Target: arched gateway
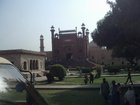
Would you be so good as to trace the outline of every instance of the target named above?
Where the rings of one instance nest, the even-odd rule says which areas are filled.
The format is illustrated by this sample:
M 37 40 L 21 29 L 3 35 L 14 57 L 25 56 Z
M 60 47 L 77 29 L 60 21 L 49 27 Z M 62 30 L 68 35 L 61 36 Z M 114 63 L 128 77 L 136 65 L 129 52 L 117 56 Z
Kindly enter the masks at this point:
M 60 28 L 58 33 L 55 33 L 55 29 L 52 25 L 50 32 L 51 30 L 52 42 L 52 57 L 53 61 L 65 62 L 69 62 L 71 61 L 76 62 L 81 61 L 79 62 L 84 61 L 85 61 L 88 55 L 87 56 L 88 52 L 89 37 L 88 39 L 89 32 L 88 29 L 86 29 L 84 24 L 83 23 L 81 27 L 82 31 L 83 32 L 77 32 L 77 28 L 76 28 L 73 30 L 60 30 Z

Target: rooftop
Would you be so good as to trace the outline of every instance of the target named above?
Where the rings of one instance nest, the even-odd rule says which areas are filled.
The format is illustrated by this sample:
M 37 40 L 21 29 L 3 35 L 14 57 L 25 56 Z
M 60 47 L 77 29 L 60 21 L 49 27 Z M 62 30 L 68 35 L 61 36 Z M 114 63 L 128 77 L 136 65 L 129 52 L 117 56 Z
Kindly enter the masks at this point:
M 28 50 L 20 49 L 13 49 L 11 50 L 0 50 L 0 54 L 2 55 L 9 54 L 31 54 L 36 55 L 45 56 L 47 54 L 45 52 L 41 52 Z

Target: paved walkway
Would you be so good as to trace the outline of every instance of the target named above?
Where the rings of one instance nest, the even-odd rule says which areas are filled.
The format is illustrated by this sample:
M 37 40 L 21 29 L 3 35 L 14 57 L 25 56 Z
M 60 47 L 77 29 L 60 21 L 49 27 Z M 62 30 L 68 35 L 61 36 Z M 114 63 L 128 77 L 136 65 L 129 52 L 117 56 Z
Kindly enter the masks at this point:
M 45 84 L 43 85 L 34 85 L 36 89 L 98 89 L 101 87 L 93 85 L 88 84 L 90 85 L 53 85 L 49 84 Z M 35 81 L 42 81 L 47 79 L 46 76 L 42 76 L 44 77 L 39 77 L 35 78 Z M 135 87 L 140 87 L 140 84 L 134 84 Z M 123 83 L 122 86 L 125 86 Z M 107 76 L 109 75 L 105 75 L 103 76 Z M 123 76 L 125 76 L 124 74 Z M 127 84 L 126 86 L 128 86 Z M 138 73 L 138 75 L 139 75 L 139 74 Z
M 83 90 L 88 89 L 99 89 L 99 86 L 87 85 L 49 85 L 45 84 L 47 85 L 35 85 L 35 88 L 38 89 L 81 89 L 79 90 L 85 89 Z
M 48 84 L 40 85 L 36 84 L 33 86 L 37 89 L 96 89 L 94 88 L 98 89 L 99 87 L 100 86 L 86 85 L 54 85 Z M 46 76 L 42 76 L 44 77 L 38 77 L 34 80 L 38 81 L 42 81 L 47 79 Z
M 100 87 L 99 86 L 89 85 L 49 85 L 45 84 L 47 85 L 35 85 L 33 86 L 37 89 L 46 90 L 54 90 L 52 89 L 57 90 L 89 90 L 96 89 L 100 89 Z M 140 84 L 134 84 L 135 89 L 136 88 L 140 88 Z M 128 87 L 130 85 L 121 85 L 124 87 Z
M 102 75 L 102 77 L 114 77 L 127 76 L 127 74 L 121 74 L 117 75 Z M 46 76 L 41 76 L 43 77 L 36 77 L 35 79 L 36 81 L 40 81 L 47 80 Z M 140 76 L 139 72 L 138 74 L 130 74 L 133 76 Z M 75 76 L 65 76 L 68 77 L 79 77 L 77 75 Z

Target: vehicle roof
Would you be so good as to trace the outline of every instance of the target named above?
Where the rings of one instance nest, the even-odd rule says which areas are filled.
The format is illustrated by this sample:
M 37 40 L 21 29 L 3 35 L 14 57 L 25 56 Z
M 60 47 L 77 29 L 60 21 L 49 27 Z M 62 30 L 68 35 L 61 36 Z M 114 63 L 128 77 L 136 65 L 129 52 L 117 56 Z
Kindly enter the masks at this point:
M 0 57 L 0 64 L 12 64 L 10 61 L 2 57 Z

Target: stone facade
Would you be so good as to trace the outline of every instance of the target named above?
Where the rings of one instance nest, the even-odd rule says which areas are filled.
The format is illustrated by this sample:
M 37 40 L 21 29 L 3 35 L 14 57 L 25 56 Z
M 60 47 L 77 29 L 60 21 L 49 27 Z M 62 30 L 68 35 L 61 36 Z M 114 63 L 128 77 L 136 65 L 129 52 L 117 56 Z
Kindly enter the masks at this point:
M 127 64 L 128 63 L 125 59 L 121 58 L 116 58 L 112 57 L 112 50 L 108 50 L 105 48 L 101 48 L 92 41 L 91 43 L 90 41 L 89 48 L 89 56 L 88 56 L 90 60 L 91 60 L 96 63 L 101 64 L 109 65 L 116 64 L 120 65 L 123 64 Z
M 54 33 L 55 31 L 53 26 L 51 27 L 52 43 L 52 59 L 55 61 L 67 61 L 72 60 L 76 61 L 80 60 L 84 60 L 86 59 L 88 55 L 87 54 L 89 41 L 88 36 L 89 34 L 88 29 L 86 29 L 84 24 L 82 24 L 82 28 L 81 26 L 82 32 L 77 32 L 77 28 L 73 30 L 60 30 L 59 28 L 59 33 Z
M 33 51 L 19 49 L 17 50 L 0 50 L 0 56 L 5 58 L 12 62 L 15 66 L 21 70 L 21 69 L 24 70 L 29 71 L 33 73 L 40 73 L 45 70 L 45 63 L 46 53 Z
M 46 55 L 47 61 L 51 61 L 52 59 L 52 51 L 46 51 Z

